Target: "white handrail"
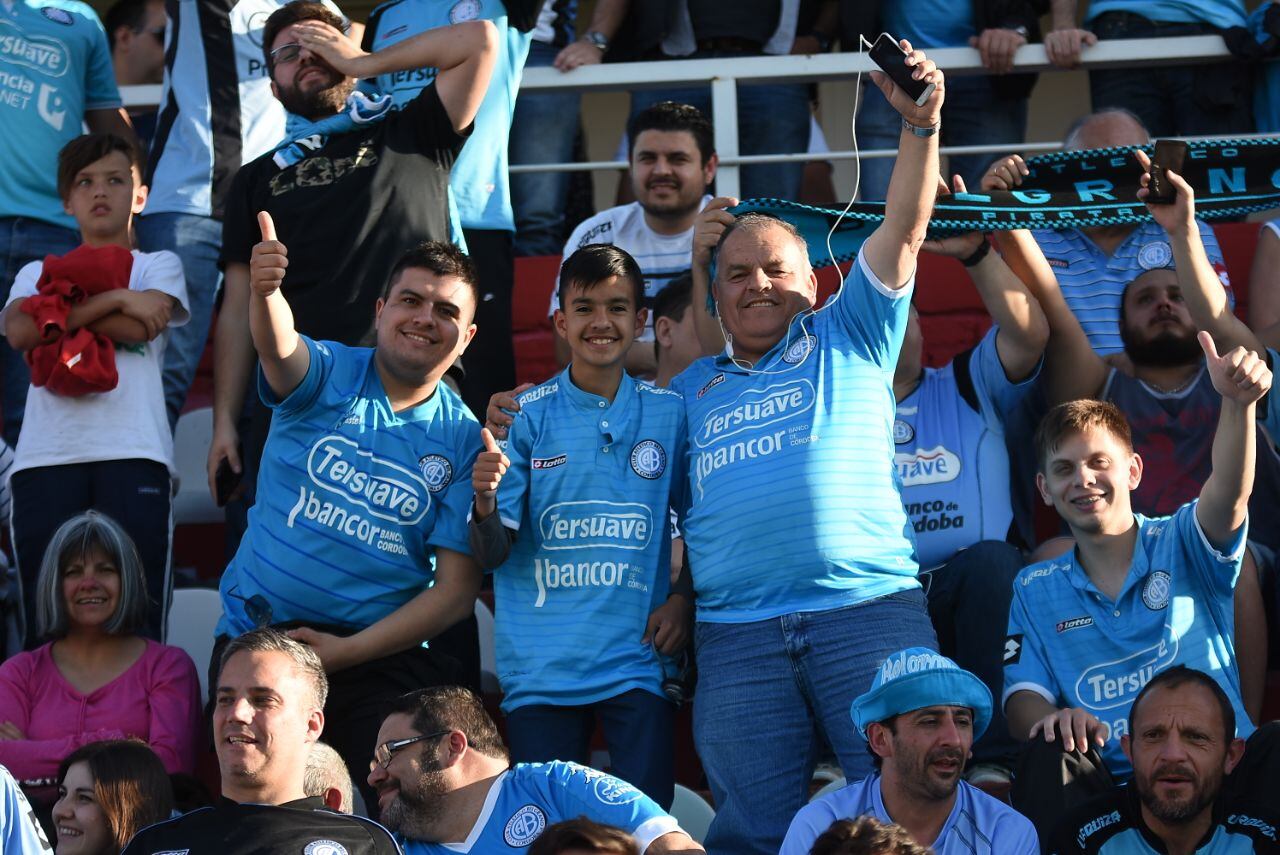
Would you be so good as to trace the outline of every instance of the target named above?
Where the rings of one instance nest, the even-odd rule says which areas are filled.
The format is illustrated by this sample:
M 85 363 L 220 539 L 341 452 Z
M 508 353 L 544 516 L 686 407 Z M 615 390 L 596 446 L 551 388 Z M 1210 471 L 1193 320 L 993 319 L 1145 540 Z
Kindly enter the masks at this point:
M 783 83 L 846 80 L 876 68 L 865 53 L 820 54 L 599 64 L 564 72 L 548 67 L 526 68 L 520 90 L 537 92 L 569 90 L 583 92 L 707 85 L 711 86 L 712 118 L 719 161 L 717 189 L 722 195 L 740 195 L 739 168 L 742 164 L 893 157 L 896 150 L 841 151 L 745 156 L 738 155 L 736 88 L 737 83 Z M 1182 65 L 1221 62 L 1232 57 L 1218 34 L 1145 39 L 1104 40 L 1082 50 L 1082 68 L 1136 68 L 1167 65 L 1174 61 Z M 929 56 L 951 76 L 986 74 L 978 50 L 965 47 L 930 50 Z M 511 173 L 622 170 L 629 166 L 625 161 L 595 161 L 591 162 L 513 165 Z M 1001 143 L 979 146 L 943 147 L 943 154 L 968 154 L 1047 151 L 1059 148 L 1059 143 Z M 1029 44 L 1019 48 L 1014 57 L 1015 70 L 1030 73 L 1061 70 L 1049 63 L 1043 44 Z M 144 106 L 159 103 L 160 86 L 136 86 L 121 88 L 126 106 Z

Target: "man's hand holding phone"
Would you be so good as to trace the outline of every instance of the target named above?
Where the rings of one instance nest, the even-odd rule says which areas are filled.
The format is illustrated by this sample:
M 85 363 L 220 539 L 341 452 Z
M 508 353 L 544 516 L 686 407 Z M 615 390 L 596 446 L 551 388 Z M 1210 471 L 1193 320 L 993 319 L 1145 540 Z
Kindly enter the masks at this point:
M 887 34 L 881 34 L 868 54 L 883 71 L 871 73 L 872 79 L 892 105 L 908 123 L 917 128 L 931 128 L 939 125 L 944 97 L 944 75 L 922 51 L 911 48 L 911 43 L 904 39 L 896 42 Z

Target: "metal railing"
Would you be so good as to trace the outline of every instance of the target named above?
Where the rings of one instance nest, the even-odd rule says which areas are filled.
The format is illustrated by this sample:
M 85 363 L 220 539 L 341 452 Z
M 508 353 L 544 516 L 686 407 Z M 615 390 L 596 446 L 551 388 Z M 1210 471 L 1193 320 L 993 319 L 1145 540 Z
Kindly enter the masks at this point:
M 740 195 L 740 167 L 745 164 L 819 160 L 894 157 L 897 150 L 836 151 L 746 156 L 739 153 L 737 119 L 737 84 L 848 81 L 877 68 L 864 53 L 834 53 L 830 54 L 747 57 L 731 59 L 697 59 L 584 66 L 566 73 L 550 67 L 526 68 L 522 76 L 522 92 L 629 90 L 709 85 L 716 149 L 718 154 L 717 189 L 722 195 Z M 1201 35 L 1152 39 L 1104 40 L 1082 51 L 1083 69 L 1151 67 L 1170 64 L 1173 59 L 1182 65 L 1214 63 L 1232 58 L 1220 35 Z M 929 55 L 949 76 L 985 75 L 978 50 L 966 47 L 929 50 Z M 627 161 L 591 161 L 587 162 L 512 165 L 510 172 L 626 170 Z M 1009 143 L 941 148 L 944 154 L 999 154 L 1015 148 L 1024 153 L 1059 149 L 1060 142 L 1041 143 Z M 1040 43 L 1020 47 L 1013 60 L 1018 72 L 1057 71 Z M 126 106 L 140 106 L 159 102 L 160 86 L 123 87 Z

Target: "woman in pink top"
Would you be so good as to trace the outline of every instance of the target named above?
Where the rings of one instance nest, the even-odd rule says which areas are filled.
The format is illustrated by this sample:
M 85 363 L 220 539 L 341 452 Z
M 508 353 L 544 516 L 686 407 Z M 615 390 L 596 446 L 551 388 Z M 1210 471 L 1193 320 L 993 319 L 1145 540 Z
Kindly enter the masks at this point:
M 63 524 L 54 534 L 44 554 L 37 584 L 36 607 L 40 635 L 53 640 L 33 651 L 21 653 L 0 665 L 0 761 L 25 787 L 53 786 L 60 762 L 80 746 L 99 740 L 135 737 L 148 743 L 169 772 L 193 773 L 199 722 L 198 680 L 194 664 L 183 650 L 139 637 L 136 632 L 145 625 L 148 607 L 143 571 L 134 544 L 116 522 L 97 511 L 84 512 Z

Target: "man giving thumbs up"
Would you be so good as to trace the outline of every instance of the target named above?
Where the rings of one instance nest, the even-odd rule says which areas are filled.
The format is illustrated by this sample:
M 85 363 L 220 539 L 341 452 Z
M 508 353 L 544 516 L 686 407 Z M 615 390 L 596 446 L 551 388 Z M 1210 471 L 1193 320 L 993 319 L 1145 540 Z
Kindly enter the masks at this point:
M 355 348 L 298 334 L 290 304 L 280 289 L 289 269 L 289 255 L 268 213 L 259 213 L 261 240 L 250 253 L 249 323 L 261 368 L 258 385 L 262 401 L 274 411 L 258 479 L 258 501 L 250 514 L 247 532 L 221 583 L 224 616 L 218 626 L 219 643 L 259 626 L 276 625 L 317 652 L 330 678 L 326 737 L 352 769 L 365 767 L 376 738 L 382 704 L 414 688 L 462 682 L 456 661 L 421 646 L 470 613 L 481 577 L 469 556 L 466 521 L 472 466 L 480 447 L 478 422 L 440 379 L 475 333 L 476 279 L 471 262 L 453 244 L 424 242 L 399 258 L 375 307 L 376 348 Z

